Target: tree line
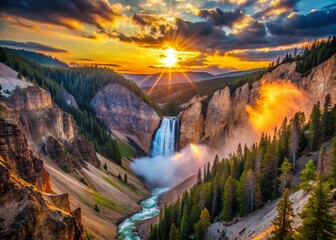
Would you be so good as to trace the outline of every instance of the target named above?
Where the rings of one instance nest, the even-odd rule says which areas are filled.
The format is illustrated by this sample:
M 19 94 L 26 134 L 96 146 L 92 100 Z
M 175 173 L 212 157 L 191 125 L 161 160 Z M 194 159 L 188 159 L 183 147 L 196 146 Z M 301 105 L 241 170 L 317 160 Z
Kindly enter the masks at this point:
M 250 147 L 238 145 L 236 152 L 221 160 L 217 156 L 211 165 L 208 161 L 203 170 L 199 168 L 197 184 L 179 198 L 176 202 L 165 207 L 160 213 L 160 222 L 156 225 L 152 226 L 150 239 L 155 240 L 169 239 L 171 234 L 179 237 L 176 239 L 187 239 L 192 235 L 197 239 L 205 239 L 206 230 L 210 223 L 218 221 L 230 221 L 237 217 L 243 216 L 259 208 L 269 201 L 278 198 L 291 186 L 293 175 L 296 171 L 296 159 L 308 151 L 314 151 L 320 148 L 321 144 L 336 135 L 336 105 L 331 106 L 330 95 L 327 95 L 322 110 L 319 103 L 315 104 L 307 122 L 304 112 L 297 112 L 291 120 L 285 118 L 279 129 L 272 135 L 262 134 L 259 141 Z M 304 174 L 300 185 L 309 184 L 311 179 L 311 162 Z M 313 172 L 315 171 L 313 162 Z
M 309 75 L 312 69 L 327 60 L 331 57 L 336 53 L 336 36 L 329 37 L 328 39 L 316 40 L 313 43 L 306 46 L 305 45 L 299 53 L 297 48 L 294 49 L 293 53 L 287 53 L 283 59 L 278 58 L 275 63 L 273 61 L 270 65 L 269 71 L 273 69 L 273 68 L 281 63 L 285 63 L 296 62 L 296 71 L 304 76 Z

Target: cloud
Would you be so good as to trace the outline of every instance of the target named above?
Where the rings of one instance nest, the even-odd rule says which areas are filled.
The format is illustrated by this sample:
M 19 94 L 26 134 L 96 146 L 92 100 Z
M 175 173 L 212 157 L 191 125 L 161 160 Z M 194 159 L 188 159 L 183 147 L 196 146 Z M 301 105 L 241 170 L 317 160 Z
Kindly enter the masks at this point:
M 237 9 L 230 11 L 224 11 L 218 8 L 214 8 L 216 9 L 201 9 L 198 14 L 199 17 L 205 19 L 215 26 L 227 26 L 233 28 L 234 24 L 242 20 L 247 16 L 239 9 Z
M 54 47 L 42 44 L 35 42 L 22 42 L 10 40 L 0 40 L 0 45 L 3 46 L 18 48 L 22 48 L 27 49 L 40 51 L 47 52 L 53 52 L 64 53 L 68 53 L 68 51 L 64 49 L 56 47 Z
M 272 61 L 280 57 L 280 58 L 284 56 L 287 52 L 289 53 L 293 53 L 294 49 L 290 48 L 291 49 L 277 50 L 262 50 L 264 49 L 257 50 L 253 50 L 233 51 L 227 52 L 226 55 L 227 56 L 237 57 L 238 58 L 245 61 Z
M 120 9 L 120 4 L 114 5 L 105 0 L 55 0 L 51 1 L 29 0 L 21 1 L 3 0 L 1 4 L 1 12 L 13 16 L 20 17 L 39 22 L 64 26 L 70 29 L 79 29 L 83 27 L 83 24 L 90 24 L 100 28 L 104 28 L 106 24 L 111 24 L 122 15 L 118 12 Z
M 261 10 L 256 13 L 255 17 L 270 17 L 287 15 L 290 12 L 294 10 L 295 11 L 297 11 L 296 6 L 300 0 L 274 0 L 269 3 L 267 3 L 267 7 Z
M 325 11 L 313 11 L 305 15 L 297 14 L 293 14 L 289 17 L 285 18 L 278 18 L 272 21 L 267 22 L 266 25 L 269 33 L 276 36 L 289 37 L 293 36 L 298 37 L 319 37 L 328 35 L 336 32 L 336 9 Z

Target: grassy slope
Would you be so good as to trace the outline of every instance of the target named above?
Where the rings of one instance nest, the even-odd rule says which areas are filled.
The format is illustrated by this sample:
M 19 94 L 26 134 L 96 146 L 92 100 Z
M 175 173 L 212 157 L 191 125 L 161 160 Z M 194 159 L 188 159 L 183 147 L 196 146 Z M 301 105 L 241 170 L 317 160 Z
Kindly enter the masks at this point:
M 101 162 L 101 170 L 90 165 L 85 169 L 78 170 L 74 173 L 70 175 L 66 174 L 50 161 L 46 161 L 46 166 L 51 178 L 52 187 L 56 192 L 61 193 L 68 192 L 69 194 L 72 209 L 82 207 L 82 221 L 86 230 L 92 235 L 97 238 L 110 239 L 116 238 L 117 232 L 117 222 L 126 216 L 141 209 L 137 202 L 146 197 L 149 196 L 149 192 L 144 187 L 140 180 L 127 170 L 119 166 L 99 155 L 98 156 Z M 125 172 L 128 176 L 128 185 L 118 179 L 119 172 L 123 178 Z M 94 210 L 94 207 L 97 202 L 100 211 L 99 213 Z M 80 178 L 84 178 L 87 186 L 79 181 Z M 107 168 L 107 172 L 103 167 L 106 162 Z

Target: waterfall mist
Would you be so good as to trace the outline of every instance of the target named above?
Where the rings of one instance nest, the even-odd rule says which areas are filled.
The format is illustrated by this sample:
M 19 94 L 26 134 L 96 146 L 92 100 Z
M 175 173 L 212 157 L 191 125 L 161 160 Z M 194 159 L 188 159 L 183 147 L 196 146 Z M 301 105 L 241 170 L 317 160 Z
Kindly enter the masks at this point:
M 204 145 L 189 144 L 184 148 L 180 151 L 176 153 L 169 156 L 163 156 L 147 157 L 141 158 L 134 160 L 131 166 L 133 171 L 137 174 L 141 176 L 148 182 L 153 183 L 161 187 L 172 187 L 181 182 L 190 176 L 194 175 L 198 171 L 198 167 L 199 168 L 203 169 L 203 165 L 214 158 L 209 155 L 208 147 Z

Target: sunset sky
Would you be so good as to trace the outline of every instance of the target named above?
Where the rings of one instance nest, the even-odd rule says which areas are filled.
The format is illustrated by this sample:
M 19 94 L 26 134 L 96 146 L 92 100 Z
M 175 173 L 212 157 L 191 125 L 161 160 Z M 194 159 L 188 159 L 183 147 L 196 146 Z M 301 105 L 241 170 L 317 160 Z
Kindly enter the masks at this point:
M 336 34 L 336 5 L 334 0 L 205 0 L 127 0 L 123 1 L 103 0 L 3 0 L 1 4 L 0 45 L 40 51 L 73 65 L 78 64 L 108 66 L 119 72 L 128 73 L 150 73 L 159 72 L 167 66 L 167 49 L 173 49 L 179 67 L 186 71 L 206 71 L 216 74 L 228 71 L 255 68 L 268 66 L 269 62 L 310 41 Z

